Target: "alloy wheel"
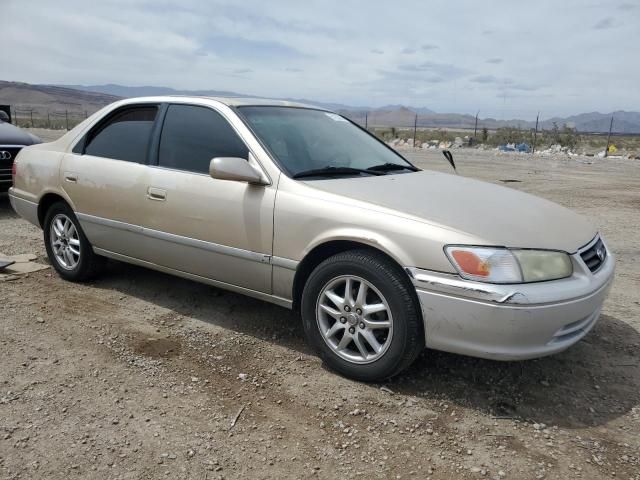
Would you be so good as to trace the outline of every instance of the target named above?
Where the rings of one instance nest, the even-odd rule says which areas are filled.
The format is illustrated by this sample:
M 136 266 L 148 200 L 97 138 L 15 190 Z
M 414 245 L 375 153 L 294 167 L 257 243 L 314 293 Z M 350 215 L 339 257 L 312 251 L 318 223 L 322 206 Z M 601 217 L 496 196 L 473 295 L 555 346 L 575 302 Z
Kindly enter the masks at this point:
M 66 215 L 62 214 L 58 214 L 52 219 L 50 227 L 50 240 L 51 246 L 55 259 L 62 268 L 66 270 L 73 270 L 79 263 L 81 254 L 79 234 L 72 220 Z
M 347 361 L 360 364 L 373 362 L 385 354 L 390 344 L 393 332 L 393 318 L 387 301 L 378 289 L 369 281 L 357 276 L 345 275 L 330 280 L 321 290 L 316 307 L 316 318 L 323 339 L 333 352 Z

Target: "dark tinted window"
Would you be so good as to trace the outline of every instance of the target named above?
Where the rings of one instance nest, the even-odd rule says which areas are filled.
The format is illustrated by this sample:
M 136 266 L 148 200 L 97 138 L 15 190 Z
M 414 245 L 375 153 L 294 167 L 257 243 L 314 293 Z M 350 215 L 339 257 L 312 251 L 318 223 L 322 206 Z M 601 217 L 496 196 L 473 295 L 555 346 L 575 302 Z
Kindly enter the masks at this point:
M 183 105 L 171 105 L 168 110 L 162 130 L 159 152 L 159 165 L 163 167 L 185 170 L 201 173 L 208 173 L 211 159 L 215 157 L 235 157 L 248 158 L 248 149 L 229 124 L 220 114 L 206 107 Z
M 131 108 L 118 112 L 89 136 L 87 145 L 84 152 L 89 155 L 141 163 L 145 163 L 152 128 L 157 112 L 157 107 L 153 106 L 149 107 L 141 107 Z

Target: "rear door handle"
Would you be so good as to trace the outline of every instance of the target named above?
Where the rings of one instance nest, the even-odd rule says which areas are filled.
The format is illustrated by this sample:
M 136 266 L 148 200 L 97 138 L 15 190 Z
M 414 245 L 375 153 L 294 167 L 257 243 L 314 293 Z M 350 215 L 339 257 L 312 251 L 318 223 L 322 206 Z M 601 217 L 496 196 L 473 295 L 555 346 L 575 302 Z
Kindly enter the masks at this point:
M 166 190 L 154 187 L 149 187 L 147 191 L 147 198 L 151 200 L 158 201 L 165 201 L 166 199 Z
M 78 178 L 77 179 L 77 174 L 72 172 L 64 172 L 64 177 L 65 181 L 73 183 L 76 183 Z

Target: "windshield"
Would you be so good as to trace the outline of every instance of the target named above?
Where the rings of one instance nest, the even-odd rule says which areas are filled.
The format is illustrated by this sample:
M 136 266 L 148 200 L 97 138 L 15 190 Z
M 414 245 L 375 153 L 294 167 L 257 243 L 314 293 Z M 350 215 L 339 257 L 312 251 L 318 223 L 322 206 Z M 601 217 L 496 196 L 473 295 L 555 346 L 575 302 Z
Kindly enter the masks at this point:
M 248 122 L 257 136 L 265 143 L 282 167 L 292 176 L 314 170 L 330 168 L 343 170 L 345 175 L 361 175 L 355 169 L 364 170 L 389 164 L 400 165 L 408 170 L 398 169 L 407 172 L 415 169 L 407 161 L 366 132 L 337 114 L 307 108 L 259 106 L 237 107 Z M 345 169 L 354 169 L 348 173 Z

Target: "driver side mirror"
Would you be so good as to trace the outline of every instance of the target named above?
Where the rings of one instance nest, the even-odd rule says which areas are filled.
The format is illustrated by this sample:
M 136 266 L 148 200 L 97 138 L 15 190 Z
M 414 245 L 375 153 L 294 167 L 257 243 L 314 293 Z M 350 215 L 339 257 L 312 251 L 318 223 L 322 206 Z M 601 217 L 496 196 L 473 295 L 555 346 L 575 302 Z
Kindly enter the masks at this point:
M 224 180 L 246 182 L 252 184 L 263 185 L 267 184 L 261 173 L 254 167 L 246 159 L 237 157 L 216 157 L 211 160 L 209 168 L 209 173 L 212 178 Z

